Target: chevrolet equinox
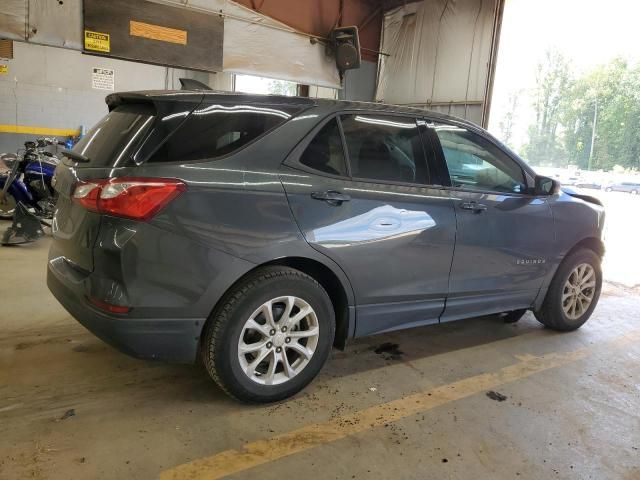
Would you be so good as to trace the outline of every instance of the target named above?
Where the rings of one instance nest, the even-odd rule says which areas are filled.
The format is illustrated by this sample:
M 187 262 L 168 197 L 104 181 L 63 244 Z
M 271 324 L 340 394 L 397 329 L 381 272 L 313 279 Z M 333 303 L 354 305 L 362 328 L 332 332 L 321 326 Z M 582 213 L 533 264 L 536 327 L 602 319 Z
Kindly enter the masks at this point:
M 179 362 L 203 362 L 212 378 L 230 395 L 243 401 L 270 402 L 291 396 L 310 382 L 323 366 L 333 345 L 342 348 L 350 338 L 497 313 L 514 322 L 530 309 L 544 326 L 566 332 L 580 327 L 592 314 L 601 291 L 604 211 L 598 200 L 575 192 L 539 175 L 487 132 L 466 121 L 421 110 L 396 106 L 303 98 L 188 91 L 115 93 L 106 98 L 109 113 L 68 153 L 55 172 L 54 183 L 59 194 L 48 265 L 48 286 L 58 300 L 79 322 L 103 340 L 133 356 Z

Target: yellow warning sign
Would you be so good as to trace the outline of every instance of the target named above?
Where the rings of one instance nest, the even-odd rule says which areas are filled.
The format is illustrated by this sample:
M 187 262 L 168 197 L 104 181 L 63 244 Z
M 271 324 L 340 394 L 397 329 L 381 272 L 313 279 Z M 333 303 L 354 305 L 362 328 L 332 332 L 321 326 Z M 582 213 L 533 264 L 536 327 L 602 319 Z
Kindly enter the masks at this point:
M 108 53 L 110 52 L 110 35 L 108 34 L 84 30 L 84 46 L 85 50 L 89 50 L 94 51 Z
M 0 64 L 0 74 L 7 74 L 9 71 L 8 65 L 6 64 Z
M 183 45 L 187 45 L 187 31 L 167 27 L 130 20 L 130 35 L 140 37 L 156 40 Z

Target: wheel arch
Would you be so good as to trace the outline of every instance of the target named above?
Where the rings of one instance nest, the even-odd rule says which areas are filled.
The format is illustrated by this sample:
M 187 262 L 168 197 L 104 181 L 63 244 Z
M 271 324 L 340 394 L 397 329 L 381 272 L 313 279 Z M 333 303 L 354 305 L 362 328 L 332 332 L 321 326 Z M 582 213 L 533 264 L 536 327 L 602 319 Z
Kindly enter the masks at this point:
M 547 293 L 547 290 L 561 265 L 567 258 L 575 252 L 583 248 L 586 248 L 593 251 L 601 260 L 605 253 L 605 248 L 604 244 L 600 238 L 590 236 L 582 239 L 569 248 L 559 261 L 554 269 L 550 272 L 545 281 L 544 285 L 540 290 L 533 305 L 533 311 L 538 310 L 541 306 Z
M 355 309 L 351 307 L 354 303 L 353 293 L 346 277 L 341 278 L 344 274 L 337 273 L 330 267 L 317 260 L 306 257 L 293 256 L 274 259 L 257 265 L 245 273 L 228 287 L 224 293 L 218 300 L 211 311 L 212 315 L 227 295 L 237 284 L 260 268 L 271 266 L 282 266 L 296 269 L 315 279 L 325 290 L 329 296 L 335 312 L 336 330 L 334 341 L 334 346 L 341 349 L 345 347 L 348 339 L 353 336 L 355 329 Z M 203 333 L 212 319 L 211 314 L 203 327 Z M 201 340 L 205 336 L 201 334 Z
M 605 248 L 604 244 L 602 240 L 596 237 L 586 237 L 578 242 L 571 248 L 567 252 L 564 256 L 563 260 L 576 251 L 581 248 L 587 248 L 593 251 L 602 259 L 605 253 Z

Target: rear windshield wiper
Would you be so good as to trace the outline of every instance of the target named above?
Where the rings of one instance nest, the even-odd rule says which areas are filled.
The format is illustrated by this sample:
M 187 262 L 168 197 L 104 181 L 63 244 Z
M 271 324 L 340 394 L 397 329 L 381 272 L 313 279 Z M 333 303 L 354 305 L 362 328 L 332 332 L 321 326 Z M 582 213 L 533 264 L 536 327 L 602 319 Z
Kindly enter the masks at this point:
M 90 162 L 90 158 L 87 157 L 81 154 L 68 150 L 64 150 L 60 153 L 66 157 L 77 162 L 87 163 Z

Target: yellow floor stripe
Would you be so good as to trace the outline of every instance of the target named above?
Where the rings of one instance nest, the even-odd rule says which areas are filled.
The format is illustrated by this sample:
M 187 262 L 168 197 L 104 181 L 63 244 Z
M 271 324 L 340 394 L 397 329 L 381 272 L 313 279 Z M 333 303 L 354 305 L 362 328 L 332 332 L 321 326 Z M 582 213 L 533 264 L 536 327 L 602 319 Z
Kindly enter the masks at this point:
M 0 133 L 30 134 L 34 135 L 51 136 L 76 136 L 80 133 L 79 129 L 66 129 L 42 127 L 33 126 L 15 125 L 0 124 Z
M 466 378 L 452 383 L 414 394 L 383 404 L 374 406 L 324 422 L 313 424 L 267 439 L 248 443 L 240 450 L 228 450 L 169 469 L 161 473 L 160 480 L 210 480 L 222 478 L 272 461 L 365 431 L 459 400 L 544 371 L 571 363 L 586 357 L 594 347 L 586 347 L 564 353 L 552 353 L 538 357 L 530 355 L 519 357 L 520 362 L 503 368 L 497 371 Z M 640 339 L 640 329 L 606 344 L 610 346 L 626 344 Z

